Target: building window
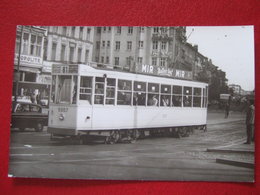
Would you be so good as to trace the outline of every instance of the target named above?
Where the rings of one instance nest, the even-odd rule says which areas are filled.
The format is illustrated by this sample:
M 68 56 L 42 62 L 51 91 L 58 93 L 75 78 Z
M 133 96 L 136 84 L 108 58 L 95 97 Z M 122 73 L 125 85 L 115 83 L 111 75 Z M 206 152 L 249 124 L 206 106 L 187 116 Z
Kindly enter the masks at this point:
M 100 34 L 101 32 L 101 27 L 97 27 L 97 33 Z
M 41 54 L 42 42 L 42 37 L 41 36 L 37 36 L 36 49 L 36 56 L 39 56 L 40 58 Z
M 158 41 L 153 41 L 153 46 L 152 44 L 153 50 L 157 50 L 158 48 Z
M 139 48 L 143 48 L 143 41 L 139 41 Z
M 110 48 L 110 41 L 107 41 L 107 47 Z
M 120 50 L 120 41 L 116 41 L 116 48 L 114 49 L 119 50 Z
M 57 26 L 53 26 L 53 33 L 57 33 L 58 31 L 58 27 Z
M 161 27 L 161 33 L 165 34 L 167 31 L 167 27 Z
M 74 37 L 75 37 L 75 29 L 76 27 L 74 25 L 71 29 L 71 36 Z
M 87 40 L 90 40 L 91 29 L 89 28 L 87 28 Z
M 109 64 L 109 56 L 107 56 L 106 59 L 106 63 Z
M 97 41 L 96 44 L 96 49 L 100 49 L 100 41 Z
M 53 42 L 52 44 L 52 48 L 51 59 L 53 61 L 55 61 L 56 57 L 56 55 L 57 43 Z
M 111 27 L 108 27 L 108 32 L 112 31 L 111 30 Z
M 80 27 L 79 34 L 79 39 L 83 39 L 83 33 L 84 27 Z
M 68 27 L 62 27 L 62 35 L 65 36 L 66 36 L 67 28 Z
M 119 66 L 119 57 L 115 57 L 115 64 L 113 65 Z
M 28 55 L 29 45 L 29 34 L 28 33 L 24 33 L 23 36 L 23 45 L 22 54 Z
M 69 60 L 71 62 L 73 62 L 74 52 L 75 48 L 72 46 L 70 46 Z
M 62 45 L 61 48 L 61 61 L 65 61 L 65 57 L 66 45 Z
M 36 35 L 31 35 L 31 40 L 30 44 L 31 42 L 30 47 L 30 55 L 36 55 Z
M 101 59 L 101 63 L 104 63 L 104 56 L 102 56 Z
M 158 33 L 159 31 L 159 27 L 155 27 L 153 28 L 154 32 L 154 33 Z
M 85 62 L 88 63 L 89 59 L 89 50 L 86 50 L 85 53 Z
M 117 29 L 117 34 L 121 34 L 121 26 L 118 26 Z
M 142 64 L 143 58 L 142 57 L 138 57 L 138 63 L 141 64 Z
M 95 58 L 96 63 L 97 62 L 99 62 L 99 57 L 97 55 Z
M 106 27 L 103 27 L 103 32 L 106 32 Z
M 165 67 L 166 65 L 166 58 L 161 58 L 160 61 L 160 65 L 161 67 Z
M 132 41 L 127 41 L 127 50 L 131 51 L 132 49 Z
M 48 44 L 48 40 L 46 39 L 44 39 L 44 43 L 43 50 L 44 54 L 43 52 L 43 60 L 47 60 L 47 52 L 48 48 L 47 50 L 48 46 L 47 48 Z
M 19 35 L 17 32 L 16 38 L 16 42 L 15 53 L 19 53 L 20 52 L 19 49 L 20 43 L 21 39 L 20 41 L 21 37 L 21 36 L 20 32 Z
M 105 45 L 105 41 L 102 41 L 102 46 L 104 49 Z
M 126 57 L 126 66 L 130 67 L 131 63 L 131 57 Z
M 144 27 L 139 27 L 139 30 L 142 34 L 144 31 Z
M 157 57 L 152 57 L 152 64 L 153 66 L 157 66 Z
M 81 63 L 82 49 L 83 48 L 78 48 L 78 62 Z
M 133 34 L 133 27 L 128 27 L 128 34 Z
M 162 42 L 161 47 L 162 50 L 166 50 L 166 45 L 167 43 L 166 42 Z

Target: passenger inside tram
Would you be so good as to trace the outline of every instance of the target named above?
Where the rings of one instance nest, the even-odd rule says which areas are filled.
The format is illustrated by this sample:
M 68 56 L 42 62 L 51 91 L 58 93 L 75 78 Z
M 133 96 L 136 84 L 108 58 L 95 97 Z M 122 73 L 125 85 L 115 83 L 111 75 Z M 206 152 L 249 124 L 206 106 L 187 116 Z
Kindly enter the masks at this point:
M 158 106 L 158 99 L 157 95 L 153 94 L 149 94 L 148 97 L 148 106 Z

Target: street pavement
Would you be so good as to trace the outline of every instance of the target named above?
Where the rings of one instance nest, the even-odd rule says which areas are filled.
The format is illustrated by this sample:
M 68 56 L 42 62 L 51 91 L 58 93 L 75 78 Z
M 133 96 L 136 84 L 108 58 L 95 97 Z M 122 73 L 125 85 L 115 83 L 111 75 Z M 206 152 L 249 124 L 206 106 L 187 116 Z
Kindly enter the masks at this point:
M 254 153 L 239 153 L 227 152 L 215 151 L 208 152 L 207 149 L 211 149 L 230 146 L 237 148 L 240 146 L 246 148 L 250 151 L 254 151 L 254 145 L 241 145 L 245 140 L 246 135 L 244 121 L 245 117 L 244 113 L 230 113 L 229 119 L 224 119 L 224 113 L 218 112 L 213 112 L 208 114 L 208 126 L 207 133 L 197 129 L 191 136 L 179 139 L 166 137 L 152 138 L 148 137 L 133 144 L 122 144 L 106 145 L 101 142 L 94 142 L 87 145 L 77 145 L 71 140 L 56 141 L 54 142 L 49 140 L 49 135 L 46 131 L 40 132 L 29 131 L 21 132 L 14 131 L 11 135 L 10 160 L 9 175 L 15 177 L 30 177 L 53 178 L 86 179 L 103 179 L 126 180 L 164 180 L 187 181 L 227 181 L 250 182 L 254 181 L 254 169 L 245 166 L 243 167 L 220 163 L 216 163 L 216 159 L 223 159 L 228 156 L 229 157 L 254 160 Z

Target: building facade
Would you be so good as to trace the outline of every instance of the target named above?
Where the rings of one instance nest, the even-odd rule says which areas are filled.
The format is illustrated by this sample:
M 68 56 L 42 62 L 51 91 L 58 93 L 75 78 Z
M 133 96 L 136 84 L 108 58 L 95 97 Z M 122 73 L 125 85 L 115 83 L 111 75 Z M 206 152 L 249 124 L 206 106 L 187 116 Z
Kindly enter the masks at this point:
M 86 64 L 90 62 L 92 54 L 93 46 L 93 27 L 73 26 L 51 26 L 47 27 L 48 33 L 47 38 L 44 44 L 44 61 L 52 63 L 79 63 Z
M 46 37 L 46 29 L 42 28 L 38 26 L 17 26 L 17 31 L 15 52 L 14 65 L 14 81 L 13 93 L 20 97 L 27 96 L 29 97 L 31 94 L 36 93 L 41 90 L 45 90 L 48 88 L 48 84 L 44 81 L 44 77 L 42 73 L 43 65 L 43 55 L 44 41 Z M 18 90 L 15 89 L 18 88 Z
M 193 46 L 186 44 L 185 27 L 160 27 L 156 26 L 152 27 L 142 27 L 120 26 L 106 27 L 95 27 L 93 55 L 92 59 L 93 61 L 111 68 L 126 70 L 137 72 L 144 72 L 148 73 L 154 71 L 154 74 L 169 74 L 169 69 L 175 69 L 187 71 L 192 71 L 192 67 L 195 62 L 190 55 L 195 56 L 195 54 L 190 54 L 190 51 L 186 51 Z M 189 76 L 192 77 L 191 73 Z

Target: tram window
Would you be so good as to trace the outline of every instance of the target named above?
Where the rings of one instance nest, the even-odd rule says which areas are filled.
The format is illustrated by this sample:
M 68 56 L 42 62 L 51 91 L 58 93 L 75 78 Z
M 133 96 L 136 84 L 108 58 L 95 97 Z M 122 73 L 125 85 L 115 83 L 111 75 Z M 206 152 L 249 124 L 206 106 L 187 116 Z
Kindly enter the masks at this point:
M 152 83 L 148 83 L 148 91 L 149 93 L 153 92 L 158 93 L 159 91 L 159 84 Z
M 127 80 L 118 80 L 118 87 L 117 104 L 120 105 L 131 105 L 132 93 L 132 82 Z
M 186 107 L 191 107 L 192 105 L 192 87 L 184 87 L 183 94 L 183 106 Z
M 78 89 L 77 82 L 78 84 L 77 80 L 78 82 L 78 77 L 77 76 L 73 76 L 72 85 L 73 85 L 72 98 L 72 104 L 76 104 L 77 102 L 77 95 Z
M 52 76 L 52 83 L 51 92 L 51 96 L 50 101 L 53 102 L 55 101 L 55 94 L 56 80 L 56 76 L 54 76 L 56 75 Z
M 92 77 L 83 77 L 82 75 L 80 82 L 80 94 L 79 98 L 80 100 L 84 100 L 88 102 L 90 104 L 91 104 L 92 88 Z
M 58 77 L 58 85 L 57 94 L 56 103 L 70 103 L 71 99 L 71 89 L 72 87 L 71 76 L 63 75 Z
M 159 84 L 152 83 L 148 83 L 148 98 L 147 105 L 150 106 L 159 106 Z
M 170 93 L 171 95 L 171 86 L 169 85 L 161 85 L 161 91 L 160 102 L 160 106 L 162 106 L 166 107 L 170 106 L 170 101 L 171 97 Z
M 115 79 L 107 78 L 107 82 L 106 93 L 106 101 L 105 103 L 107 104 L 114 105 L 115 99 L 115 89 L 116 81 Z
M 134 92 L 133 101 L 133 105 L 145 106 L 146 104 L 146 83 L 144 82 L 136 82 L 138 81 L 134 82 Z
M 182 107 L 182 86 L 178 86 L 174 85 L 172 91 L 172 106 L 175 107 Z
M 193 107 L 201 107 L 201 94 L 202 96 L 201 92 L 201 88 L 194 88 L 193 95 Z
M 104 104 L 104 91 L 105 79 L 102 77 L 96 77 L 95 80 L 95 94 L 94 103 L 97 104 Z

